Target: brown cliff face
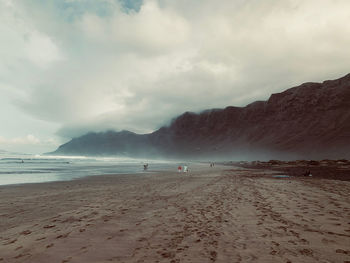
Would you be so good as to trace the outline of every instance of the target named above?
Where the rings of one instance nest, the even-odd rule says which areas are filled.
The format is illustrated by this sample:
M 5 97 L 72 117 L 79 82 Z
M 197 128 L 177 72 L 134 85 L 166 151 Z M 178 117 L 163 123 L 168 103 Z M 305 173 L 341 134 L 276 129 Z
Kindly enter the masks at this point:
M 191 156 L 200 158 L 204 156 L 235 156 L 242 159 L 246 158 L 285 158 L 316 158 L 350 158 L 350 73 L 342 78 L 321 83 L 305 83 L 301 85 L 273 95 L 266 101 L 258 101 L 250 104 L 245 107 L 228 107 L 224 109 L 214 109 L 205 111 L 199 114 L 187 112 L 175 119 L 170 126 L 162 128 L 148 135 L 140 135 L 134 134 L 127 139 L 119 140 L 119 133 L 109 134 L 108 138 L 104 133 L 91 135 L 93 140 L 86 141 L 86 135 L 84 143 L 78 138 L 60 147 L 56 153 L 83 154 L 95 155 L 100 154 L 122 154 L 132 156 L 136 153 L 147 155 L 147 149 L 152 149 L 152 155 L 175 157 Z M 89 141 L 99 142 L 109 146 L 107 152 L 100 145 L 89 145 L 92 147 L 86 147 Z M 84 153 L 80 149 L 92 149 Z M 78 151 L 74 145 L 82 146 Z M 99 148 L 99 153 L 93 150 Z
M 234 152 L 235 147 L 240 150 L 245 149 L 264 151 L 283 152 L 306 158 L 327 158 L 350 157 L 350 73 L 342 78 L 321 83 L 306 83 L 301 85 L 273 95 L 266 101 L 258 101 L 241 108 L 233 107 L 228 107 L 222 110 L 210 110 L 197 114 L 188 112 L 175 119 L 169 128 L 172 136 L 172 141 L 176 142 L 179 151 L 188 152 L 208 151 L 213 153 L 218 152 Z

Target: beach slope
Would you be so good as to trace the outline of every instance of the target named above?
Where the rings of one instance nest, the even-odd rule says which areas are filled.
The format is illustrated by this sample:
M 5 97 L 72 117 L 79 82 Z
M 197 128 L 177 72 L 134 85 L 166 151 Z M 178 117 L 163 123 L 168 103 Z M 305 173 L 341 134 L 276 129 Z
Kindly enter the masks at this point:
M 350 262 L 350 182 L 315 178 L 273 178 L 273 172 L 268 170 L 254 170 L 231 167 L 217 167 L 209 169 L 198 166 L 186 174 L 167 172 L 138 175 L 124 175 L 91 177 L 68 182 L 61 182 L 0 187 L 0 262 L 133 262 L 309 262 Z

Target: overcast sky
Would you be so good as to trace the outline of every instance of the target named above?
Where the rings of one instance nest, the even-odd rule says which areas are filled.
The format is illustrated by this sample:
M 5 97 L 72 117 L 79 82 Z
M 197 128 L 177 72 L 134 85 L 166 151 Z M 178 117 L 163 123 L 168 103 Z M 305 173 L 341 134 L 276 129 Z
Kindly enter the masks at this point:
M 40 153 L 54 150 L 60 144 L 89 131 L 120 130 L 125 129 L 140 133 L 150 132 L 169 122 L 172 118 L 186 111 L 198 111 L 211 108 L 222 108 L 230 105 L 243 106 L 256 100 L 266 100 L 271 93 L 279 92 L 307 81 L 321 81 L 340 77 L 350 72 L 350 0 L 342 0 L 143 0 L 0 0 L 0 149 L 24 152 Z

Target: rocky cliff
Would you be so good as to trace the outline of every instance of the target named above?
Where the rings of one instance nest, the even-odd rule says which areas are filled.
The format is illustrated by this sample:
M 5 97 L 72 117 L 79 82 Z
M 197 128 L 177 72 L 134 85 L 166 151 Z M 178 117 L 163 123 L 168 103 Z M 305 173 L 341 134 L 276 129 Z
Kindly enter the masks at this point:
M 55 154 L 106 155 L 152 156 L 175 157 L 234 157 L 243 159 L 294 158 L 350 158 L 350 74 L 339 79 L 326 81 L 322 83 L 306 83 L 277 94 L 272 94 L 267 101 L 258 101 L 250 104 L 245 107 L 228 107 L 224 109 L 213 109 L 198 113 L 187 112 L 173 120 L 171 124 L 150 134 L 140 135 L 125 131 L 119 132 L 91 133 L 74 139 L 58 148 Z

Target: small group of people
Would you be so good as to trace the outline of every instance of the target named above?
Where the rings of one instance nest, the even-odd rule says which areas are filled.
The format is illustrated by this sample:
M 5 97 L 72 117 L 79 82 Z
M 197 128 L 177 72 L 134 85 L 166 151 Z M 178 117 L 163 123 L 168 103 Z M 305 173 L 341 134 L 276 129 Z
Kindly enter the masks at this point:
M 214 163 L 210 163 L 210 167 L 214 167 Z
M 178 172 L 182 172 L 187 173 L 188 171 L 188 167 L 189 166 L 185 165 L 182 167 L 180 164 L 178 167 Z

